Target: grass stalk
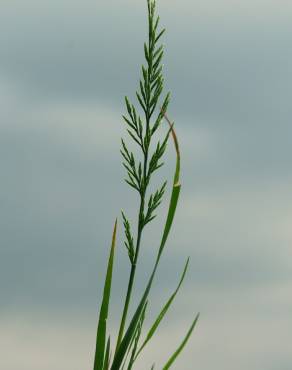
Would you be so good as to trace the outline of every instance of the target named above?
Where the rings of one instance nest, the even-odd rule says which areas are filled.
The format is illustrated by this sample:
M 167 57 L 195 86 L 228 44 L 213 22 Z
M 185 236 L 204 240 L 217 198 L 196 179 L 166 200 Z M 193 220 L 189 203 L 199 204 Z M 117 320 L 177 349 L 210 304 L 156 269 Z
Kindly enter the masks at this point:
M 128 185 L 138 192 L 140 201 L 138 213 L 137 229 L 136 236 L 132 235 L 131 223 L 122 210 L 122 215 L 125 237 L 124 243 L 127 250 L 130 263 L 130 269 L 125 298 L 115 347 L 111 349 L 111 341 L 109 335 L 107 341 L 107 325 L 114 257 L 114 248 L 116 236 L 117 222 L 115 224 L 102 301 L 97 332 L 96 349 L 94 363 L 94 370 L 132 370 L 138 357 L 151 340 L 174 300 L 184 280 L 189 262 L 189 258 L 185 265 L 179 284 L 165 304 L 151 327 L 141 345 L 139 343 L 144 327 L 144 321 L 149 304 L 149 294 L 172 226 L 181 189 L 180 178 L 180 153 L 178 141 L 174 128 L 174 123 L 171 123 L 166 113 L 170 98 L 169 92 L 162 98 L 164 83 L 162 61 L 164 50 L 160 40 L 165 31 L 159 29 L 160 18 L 156 14 L 156 0 L 147 0 L 148 14 L 148 42 L 144 44 L 144 51 L 146 66 L 142 65 L 142 75 L 140 80 L 139 89 L 136 94 L 142 116 L 126 96 L 125 100 L 127 113 L 123 117 L 128 135 L 139 148 L 141 161 L 128 147 L 127 143 L 122 138 L 121 153 L 127 176 L 125 180 Z M 159 245 L 157 249 L 155 262 L 143 293 L 131 319 L 127 325 L 128 312 L 131 304 L 144 228 L 153 221 L 156 216 L 156 212 L 163 200 L 166 187 L 166 181 L 163 182 L 162 186 L 149 196 L 148 192 L 152 177 L 163 164 L 163 159 L 170 135 L 172 137 L 176 153 L 176 163 L 168 210 Z M 167 362 L 163 369 L 168 369 L 179 355 L 189 339 L 198 319 L 197 315 L 181 344 Z M 168 122 L 169 128 L 162 140 L 156 138 L 158 131 L 164 119 Z M 155 141 L 154 149 L 149 145 Z M 158 109 L 161 98 L 162 106 Z M 154 118 L 156 109 L 158 112 Z M 155 369 L 153 364 L 151 369 Z

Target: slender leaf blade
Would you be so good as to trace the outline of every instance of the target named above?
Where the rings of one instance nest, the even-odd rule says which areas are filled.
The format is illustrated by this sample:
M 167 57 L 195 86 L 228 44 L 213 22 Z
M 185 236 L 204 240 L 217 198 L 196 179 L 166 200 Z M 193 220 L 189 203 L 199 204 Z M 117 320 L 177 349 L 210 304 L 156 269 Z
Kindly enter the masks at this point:
M 149 301 L 146 301 L 139 323 L 137 327 L 137 332 L 136 332 L 132 350 L 131 357 L 128 365 L 128 369 L 126 370 L 131 370 L 133 366 L 136 359 L 136 353 L 140 337 L 142 332 L 142 328 L 144 323 L 145 315 L 148 302 Z
M 180 180 L 180 159 L 181 159 L 178 140 L 174 128 L 174 123 L 171 123 L 165 112 L 161 110 L 161 112 L 165 118 L 168 123 L 170 127 L 175 147 L 176 153 L 176 164 L 174 176 L 173 186 L 167 218 L 165 225 L 161 242 L 159 250 L 159 259 L 163 250 L 171 228 L 174 217 L 179 196 L 181 187 Z
M 106 330 L 106 325 L 107 321 L 111 289 L 112 275 L 114 260 L 115 244 L 116 240 L 117 220 L 115 222 L 112 238 L 112 241 L 106 275 L 102 302 L 99 317 L 96 342 L 96 347 L 94 363 L 94 370 L 102 370 L 105 354 Z
M 110 358 L 110 338 L 109 336 L 107 343 L 104 359 L 103 368 L 103 370 L 108 370 L 109 366 Z
M 180 184 L 175 184 L 173 187 L 170 201 L 169 206 L 169 208 L 165 225 L 161 242 L 159 249 L 159 255 L 158 253 L 159 259 L 161 255 L 165 246 L 173 221 L 179 197 L 181 186 Z
M 185 346 L 191 335 L 198 320 L 199 316 L 199 314 L 198 313 L 192 324 L 190 328 L 182 342 L 178 348 L 170 358 L 166 364 L 163 368 L 163 370 L 168 370 L 174 362 Z
M 179 283 L 177 287 L 164 306 L 153 324 L 150 329 L 143 343 L 139 349 L 135 358 L 136 359 L 146 345 L 151 339 L 156 331 L 159 325 L 167 312 L 178 292 L 182 284 L 186 274 L 189 262 L 189 258 L 188 258 L 186 263 L 181 277 Z

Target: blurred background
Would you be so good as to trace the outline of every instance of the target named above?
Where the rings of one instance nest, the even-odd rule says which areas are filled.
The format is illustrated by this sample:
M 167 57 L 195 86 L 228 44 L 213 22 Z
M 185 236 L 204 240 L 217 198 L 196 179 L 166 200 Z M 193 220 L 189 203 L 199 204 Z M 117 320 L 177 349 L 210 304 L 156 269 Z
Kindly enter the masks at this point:
M 187 0 L 173 1 L 159 0 L 158 10 L 167 32 L 164 41 L 167 50 L 164 57 L 166 86 L 173 94 L 168 114 L 175 121 L 182 152 L 182 193 L 173 230 L 151 295 L 148 325 L 175 288 L 187 256 L 191 256 L 191 265 L 183 287 L 154 341 L 149 346 L 137 368 L 148 369 L 154 361 L 160 368 L 179 343 L 196 313 L 201 312 L 200 320 L 192 338 L 174 367 L 181 370 L 280 370 L 291 369 L 292 315 L 292 249 L 291 167 L 292 75 L 292 2 L 287 0 Z M 143 43 L 147 36 L 146 0 L 20 1 L 2 0 L 0 6 L 0 288 L 0 368 L 7 370 L 91 370 L 93 361 L 97 316 L 114 219 L 123 208 L 134 221 L 139 200 L 123 181 L 124 173 L 119 152 L 120 138 L 126 131 L 120 116 L 125 112 L 123 98 L 126 94 L 134 101 L 143 55 Z M 130 266 L 122 240 L 122 228 L 120 223 L 110 322 L 115 333 Z M 152 265 L 165 213 L 165 203 L 157 219 L 145 234 L 136 289 L 137 300 Z M 169 144 L 165 168 L 160 173 L 171 181 L 174 163 L 174 148 Z M 158 135 L 165 135 L 163 126 Z M 157 175 L 157 184 L 163 180 Z

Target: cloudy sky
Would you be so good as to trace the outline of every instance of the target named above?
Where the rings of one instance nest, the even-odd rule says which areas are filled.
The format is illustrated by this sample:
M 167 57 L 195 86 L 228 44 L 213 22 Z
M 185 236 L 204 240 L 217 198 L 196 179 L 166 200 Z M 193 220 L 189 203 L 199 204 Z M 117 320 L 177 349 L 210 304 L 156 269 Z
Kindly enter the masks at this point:
M 163 25 L 167 28 L 164 66 L 166 86 L 173 94 L 168 114 L 175 120 L 182 151 L 182 193 L 175 224 L 151 297 L 150 317 L 156 314 L 175 286 L 187 256 L 191 256 L 191 266 L 182 291 L 157 336 L 138 365 L 140 370 L 149 369 L 153 362 L 161 366 L 176 347 L 196 313 L 201 312 L 200 321 L 191 340 L 173 369 L 183 370 L 291 370 L 292 315 L 292 227 L 292 177 L 291 173 L 292 101 L 292 2 L 287 0 L 188 0 L 172 1 L 160 0 L 158 6 Z M 2 0 L 0 6 L 0 162 L 1 174 L 0 197 L 0 368 L 7 370 L 90 370 L 92 365 L 97 317 L 110 238 L 114 219 L 122 207 L 132 217 L 136 216 L 138 200 L 122 181 L 124 175 L 119 154 L 120 137 L 125 133 L 121 117 L 124 112 L 123 95 L 134 97 L 143 56 L 143 43 L 146 36 L 146 1 L 128 0 L 39 1 Z M 115 332 L 129 268 L 120 229 L 111 316 L 111 328 Z M 161 223 L 165 214 L 165 205 L 158 219 L 145 235 L 136 290 L 138 296 L 153 260 Z M 174 162 L 173 147 L 166 152 L 169 160 L 161 174 L 171 178 Z

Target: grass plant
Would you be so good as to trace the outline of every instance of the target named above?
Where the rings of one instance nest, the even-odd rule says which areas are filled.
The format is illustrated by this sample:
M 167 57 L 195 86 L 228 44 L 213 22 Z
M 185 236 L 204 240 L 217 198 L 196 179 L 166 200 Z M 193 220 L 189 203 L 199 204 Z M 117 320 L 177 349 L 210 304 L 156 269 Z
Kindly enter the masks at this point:
M 156 319 L 146 333 L 143 341 L 141 338 L 144 332 L 144 321 L 149 304 L 149 295 L 157 269 L 171 229 L 181 189 L 180 178 L 180 151 L 177 137 L 174 128 L 166 114 L 170 98 L 170 94 L 163 95 L 164 80 L 163 75 L 162 60 L 164 51 L 161 39 L 165 31 L 159 27 L 160 19 L 156 14 L 156 5 L 155 0 L 147 0 L 148 20 L 148 40 L 144 44 L 145 65 L 142 66 L 141 77 L 136 95 L 139 109 L 134 106 L 126 96 L 125 101 L 126 113 L 123 117 L 128 138 L 137 145 L 137 150 L 134 154 L 129 148 L 125 140 L 121 140 L 121 153 L 126 174 L 126 182 L 134 191 L 138 193 L 139 199 L 136 234 L 133 233 L 131 223 L 123 211 L 121 215 L 125 237 L 125 247 L 128 254 L 130 267 L 129 278 L 116 341 L 113 341 L 107 331 L 107 324 L 109 308 L 117 229 L 117 219 L 115 222 L 98 323 L 94 364 L 94 370 L 130 370 L 135 368 L 135 362 L 154 335 L 181 287 L 189 265 L 189 257 L 187 260 L 178 285 L 159 313 Z M 157 247 L 156 259 L 153 268 L 150 272 L 148 282 L 132 317 L 128 321 L 128 313 L 131 301 L 144 229 L 153 221 L 165 194 L 167 184 L 164 180 L 161 185 L 154 193 L 150 193 L 149 187 L 153 174 L 163 166 L 163 158 L 170 136 L 173 142 L 176 154 L 176 163 L 167 214 L 160 242 Z M 166 362 L 162 369 L 166 370 L 170 368 L 186 344 L 197 322 L 199 315 L 196 316 L 185 337 L 179 345 L 177 349 Z M 159 139 L 159 133 L 163 120 L 168 123 L 168 128 L 163 137 Z M 150 369 L 154 370 L 154 364 Z

